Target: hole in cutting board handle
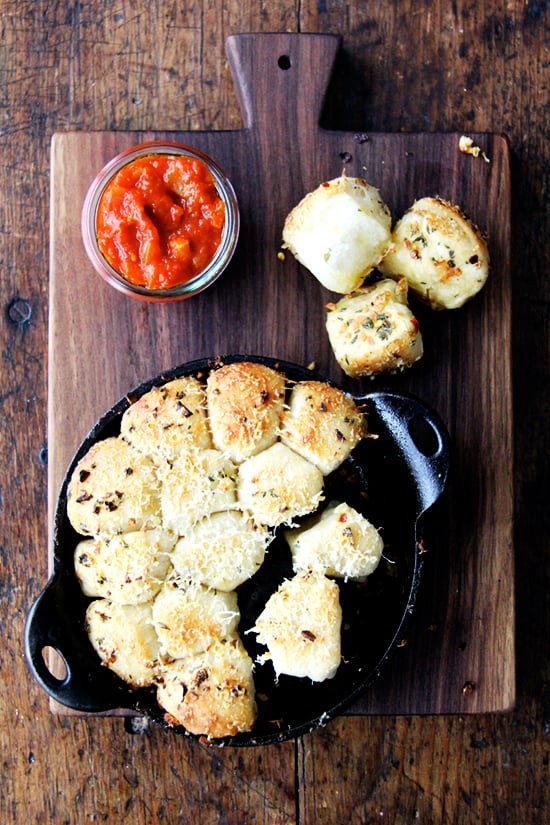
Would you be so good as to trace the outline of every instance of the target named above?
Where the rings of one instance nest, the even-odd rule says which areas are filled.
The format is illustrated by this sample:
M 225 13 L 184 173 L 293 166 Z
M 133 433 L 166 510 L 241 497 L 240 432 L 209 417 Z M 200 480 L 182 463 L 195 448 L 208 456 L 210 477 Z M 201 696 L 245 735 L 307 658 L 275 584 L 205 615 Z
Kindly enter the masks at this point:
M 284 54 L 279 57 L 277 63 L 278 67 L 282 70 L 286 71 L 286 70 L 290 69 L 292 64 L 289 55 Z

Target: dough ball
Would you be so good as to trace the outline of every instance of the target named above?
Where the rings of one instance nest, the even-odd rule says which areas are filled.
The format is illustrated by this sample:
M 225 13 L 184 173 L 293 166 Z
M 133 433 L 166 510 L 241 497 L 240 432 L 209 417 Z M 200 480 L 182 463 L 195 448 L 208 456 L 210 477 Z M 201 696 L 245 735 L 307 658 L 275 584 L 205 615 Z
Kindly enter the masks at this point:
M 175 542 L 175 536 L 158 528 L 147 531 L 137 531 L 124 534 L 104 535 L 82 541 L 76 547 L 74 559 L 76 575 L 83 593 L 87 596 L 106 598 L 121 604 L 134 604 L 150 601 L 156 596 L 171 568 L 171 552 Z
M 239 462 L 255 454 L 268 447 L 276 441 L 285 400 L 285 380 L 282 374 L 264 365 L 252 362 L 238 362 L 225 365 L 210 372 L 207 382 L 207 397 L 209 418 L 215 446 L 235 461 Z
M 246 513 L 232 510 L 219 512 L 198 522 L 185 533 L 176 544 L 172 559 L 176 571 L 180 575 L 197 581 L 208 587 L 224 591 L 232 591 L 256 573 L 264 560 L 267 545 L 272 536 L 265 526 L 259 525 Z
M 337 303 L 328 306 L 326 326 L 330 343 L 337 361 L 347 375 L 353 377 L 373 376 L 386 371 L 394 372 L 410 366 L 423 356 L 423 343 L 418 323 L 407 304 L 407 285 L 405 280 L 397 282 L 387 278 L 343 298 Z
M 236 632 L 240 617 L 236 593 L 222 593 L 208 589 L 196 583 L 191 583 L 176 579 L 168 579 L 153 603 L 152 614 L 152 622 L 159 640 L 162 656 L 174 658 L 184 658 L 207 649 L 216 638 L 223 638 Z
M 352 507 L 345 503 L 332 502 L 320 515 L 314 516 L 298 529 L 285 530 L 285 537 L 291 549 L 293 561 L 293 569 L 297 572 L 305 572 L 309 570 L 344 579 L 363 581 L 376 569 L 380 561 L 384 545 L 383 539 L 377 530 L 368 520 Z
M 270 598 L 255 624 L 258 642 L 266 646 L 269 651 L 261 659 L 271 661 L 277 675 L 284 674 L 297 677 L 308 677 L 313 681 L 318 682 L 334 677 L 341 660 L 341 645 L 340 634 L 342 617 L 338 585 L 320 573 L 308 572 L 286 580 Z
M 294 518 L 315 511 L 322 497 L 323 476 L 320 470 L 311 463 L 280 442 L 276 442 L 271 447 L 246 461 L 241 465 L 239 473 L 238 496 L 240 506 L 249 511 L 257 522 L 270 526 L 293 522 Z
M 321 184 L 317 189 L 305 196 L 286 218 L 283 230 L 283 243 L 305 267 L 329 290 L 344 294 L 357 289 L 366 277 L 380 262 L 391 245 L 391 216 L 377 189 L 360 178 L 342 176 Z
M 487 246 L 478 229 L 465 218 L 458 207 L 438 198 L 427 197 L 416 201 L 395 226 L 392 235 L 392 248 L 381 264 L 380 269 L 386 275 L 395 278 L 406 278 L 410 288 L 422 301 L 435 310 L 458 308 L 479 292 L 486 282 L 489 271 L 489 254 Z
M 192 376 L 184 376 L 152 389 L 134 402 L 123 414 L 121 422 L 121 436 L 142 453 L 152 456 L 155 462 L 162 466 L 167 462 L 171 462 L 184 450 L 191 448 L 208 448 L 212 446 L 206 410 L 205 389 L 199 380 Z
M 157 701 L 167 712 L 166 720 L 173 725 L 181 724 L 191 733 L 213 738 L 220 738 L 251 730 L 257 717 L 257 710 L 252 672 L 253 663 L 238 637 L 216 641 L 207 651 L 183 660 L 178 660 L 163 666 L 160 682 L 157 689 Z
M 214 512 L 231 508 L 236 503 L 236 489 L 237 469 L 231 460 L 219 451 L 213 449 L 182 453 L 165 476 L 161 493 L 162 514 L 164 527 L 182 536 L 191 526 L 204 517 Z
M 342 463 L 366 433 L 364 418 L 358 409 L 353 398 L 341 390 L 323 382 L 313 381 L 304 381 L 295 385 L 290 396 L 289 407 L 283 419 L 281 434 L 282 442 L 318 467 L 324 475 L 328 475 Z
M 117 604 L 105 599 L 92 601 L 86 612 L 86 628 L 91 642 L 102 662 L 122 679 L 135 688 L 152 685 L 156 677 L 159 660 L 159 643 L 152 625 L 152 608 L 150 603 L 135 605 L 125 605 Z
M 70 479 L 67 494 L 67 514 L 71 524 L 77 532 L 83 535 L 95 535 L 99 533 L 124 533 L 158 526 L 160 521 L 160 484 L 153 463 L 121 438 L 111 437 L 95 443 L 78 463 Z

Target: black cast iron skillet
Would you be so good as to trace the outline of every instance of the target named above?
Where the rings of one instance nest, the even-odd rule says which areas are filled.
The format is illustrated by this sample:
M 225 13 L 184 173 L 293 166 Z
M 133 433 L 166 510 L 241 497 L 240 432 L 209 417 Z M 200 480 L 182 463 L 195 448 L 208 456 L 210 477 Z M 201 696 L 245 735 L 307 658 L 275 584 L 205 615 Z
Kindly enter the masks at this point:
M 253 732 L 211 741 L 218 745 L 251 745 L 278 742 L 311 731 L 344 711 L 377 676 L 403 637 L 417 601 L 423 563 L 421 547 L 423 517 L 444 491 L 449 467 L 449 440 L 444 426 L 435 413 L 412 395 L 386 391 L 373 391 L 355 399 L 366 414 L 370 433 L 378 437 L 364 439 L 341 467 L 325 480 L 326 501 L 337 499 L 349 502 L 381 530 L 386 545 L 380 567 L 363 583 L 339 582 L 342 611 L 342 662 L 334 678 L 320 683 L 284 676 L 276 680 L 270 663 L 255 666 L 259 716 Z M 93 427 L 74 456 L 61 487 L 55 514 L 53 541 L 54 564 L 52 576 L 28 614 L 25 630 L 25 653 L 33 675 L 49 695 L 63 705 L 90 714 L 120 709 L 141 714 L 166 727 L 162 709 L 158 706 L 153 689 L 134 691 L 103 665 L 90 644 L 84 628 L 84 613 L 90 600 L 81 593 L 73 568 L 73 551 L 80 538 L 69 524 L 66 512 L 67 484 L 77 463 L 96 441 L 118 433 L 121 416 L 131 403 L 153 387 L 185 374 L 206 375 L 216 364 L 248 359 L 280 369 L 291 382 L 307 379 L 327 380 L 296 364 L 255 356 L 233 356 L 222 359 L 193 361 L 151 379 L 117 402 Z M 277 534 L 258 573 L 238 589 L 241 620 L 239 631 L 253 659 L 264 650 L 257 647 L 255 634 L 248 633 L 269 596 L 292 572 L 288 547 L 281 536 Z M 59 679 L 50 672 L 43 652 L 52 647 L 62 658 L 66 674 Z M 182 726 L 174 731 L 186 734 Z

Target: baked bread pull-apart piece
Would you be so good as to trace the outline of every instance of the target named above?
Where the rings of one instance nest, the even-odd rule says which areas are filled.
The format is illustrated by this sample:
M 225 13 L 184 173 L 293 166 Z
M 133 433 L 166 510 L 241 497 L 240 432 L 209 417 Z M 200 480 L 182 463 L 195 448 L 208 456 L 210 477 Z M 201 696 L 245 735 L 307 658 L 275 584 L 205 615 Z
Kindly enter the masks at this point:
M 372 270 L 380 263 L 391 244 L 391 215 L 378 190 L 361 178 L 342 176 L 323 183 L 316 189 L 308 194 L 294 207 L 285 220 L 282 236 L 284 246 L 329 290 L 344 294 L 357 289 Z
M 253 663 L 239 638 L 230 637 L 217 641 L 207 650 L 195 656 L 163 665 L 157 689 L 157 701 L 167 711 L 165 718 L 168 724 L 175 725 L 181 724 L 191 733 L 211 738 L 221 738 L 238 734 L 252 729 L 257 717 L 254 682 L 252 673 Z
M 171 568 L 171 552 L 177 537 L 159 528 L 146 531 L 137 531 L 123 534 L 103 535 L 78 542 L 74 556 L 75 572 L 83 593 L 87 596 L 107 598 L 114 602 L 122 604 L 136 604 L 152 600 L 160 590 Z
M 438 310 L 458 308 L 479 292 L 486 282 L 489 271 L 489 253 L 486 243 L 478 229 L 464 216 L 459 208 L 439 198 L 427 197 L 416 201 L 396 224 L 392 234 L 392 248 L 381 263 L 380 268 L 384 275 L 396 278 L 406 278 L 410 288 L 421 300 L 433 309 Z
M 294 572 L 305 572 L 309 570 L 346 580 L 363 581 L 376 569 L 381 559 L 384 543 L 379 531 L 361 514 L 346 503 L 331 502 L 321 514 L 310 517 L 301 527 L 285 530 L 285 538 L 291 550 Z
M 159 642 L 152 623 L 152 607 L 150 603 L 134 605 L 125 605 L 117 604 L 106 599 L 94 600 L 88 607 L 85 619 L 87 632 L 91 642 L 102 662 L 106 666 L 134 688 L 151 686 L 155 681 L 159 664 Z
M 281 442 L 276 442 L 271 447 L 248 459 L 239 468 L 238 495 L 239 505 L 244 509 L 249 511 L 258 523 L 272 527 L 290 523 L 297 517 L 313 512 L 318 506 L 322 498 L 324 479 L 323 474 L 315 465 L 292 450 Z
M 224 637 L 236 631 L 240 618 L 236 592 L 224 593 L 209 589 L 198 584 L 177 579 L 168 579 L 154 602 L 152 608 L 152 622 L 159 641 L 161 656 L 171 658 L 182 658 L 199 653 L 207 649 L 215 639 Z
M 363 288 L 333 304 L 328 305 L 326 324 L 329 340 L 336 359 L 343 370 L 350 377 L 374 376 L 385 371 L 394 372 L 410 366 L 423 356 L 423 344 L 418 322 L 407 304 L 407 283 L 404 278 L 398 282 L 388 278 Z
M 341 660 L 341 627 L 342 617 L 338 585 L 320 573 L 308 571 L 283 582 L 277 591 L 269 598 L 252 631 L 256 633 L 258 642 L 266 646 L 268 652 L 261 657 L 260 661 L 270 660 L 277 676 L 284 674 L 296 677 L 307 677 L 316 682 L 331 678 L 335 675 Z
M 143 455 L 119 437 L 110 437 L 94 444 L 87 453 L 78 463 L 70 479 L 67 492 L 67 514 L 72 527 L 81 535 L 95 535 L 101 533 L 123 533 L 160 526 L 160 484 L 151 459 Z
M 289 406 L 283 419 L 281 430 L 281 441 L 320 469 L 323 475 L 327 475 L 337 468 L 349 455 L 366 433 L 364 417 L 357 407 L 353 398 L 339 389 L 319 381 L 303 381 L 294 386 L 290 395 Z
M 272 445 L 276 441 L 285 400 L 285 380 L 282 374 L 264 365 L 252 362 L 235 362 L 210 371 L 207 381 L 207 396 L 208 414 L 215 447 L 222 451 L 235 461 L 240 462 Z
M 163 526 L 181 536 L 191 527 L 205 516 L 235 506 L 237 483 L 237 468 L 227 456 L 215 449 L 190 451 L 180 454 L 164 477 L 161 492 L 161 503 Z
M 160 466 L 173 461 L 181 452 L 190 448 L 206 449 L 212 446 L 206 410 L 206 402 L 204 386 L 195 376 L 185 376 L 173 380 L 159 387 L 155 387 L 133 402 L 123 415 L 121 421 L 121 436 L 141 452 L 152 457 L 156 464 Z
M 274 535 L 263 525 L 259 525 L 246 513 L 234 510 L 227 510 L 212 515 L 201 520 L 192 527 L 178 540 L 172 555 L 172 562 L 177 573 L 184 578 L 190 578 L 216 590 L 231 591 L 255 574 L 264 561 L 266 549 Z

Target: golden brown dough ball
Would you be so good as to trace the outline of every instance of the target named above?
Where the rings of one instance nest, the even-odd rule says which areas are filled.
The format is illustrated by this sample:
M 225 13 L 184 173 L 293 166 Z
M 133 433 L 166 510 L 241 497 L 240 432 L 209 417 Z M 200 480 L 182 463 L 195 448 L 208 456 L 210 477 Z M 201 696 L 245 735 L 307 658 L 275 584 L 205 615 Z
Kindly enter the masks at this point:
M 486 243 L 478 229 L 462 214 L 459 208 L 439 198 L 426 197 L 416 201 L 397 223 L 392 234 L 392 248 L 379 267 L 385 275 L 395 278 L 406 278 L 410 288 L 422 301 L 435 310 L 458 308 L 479 292 L 486 282 L 489 271 L 489 253 Z
M 236 637 L 216 641 L 208 650 L 183 660 L 177 660 L 163 666 L 157 691 L 158 702 L 167 712 L 166 722 L 173 725 L 182 724 L 189 732 L 211 738 L 220 738 L 251 730 L 256 719 L 257 710 L 252 672 L 253 664 L 241 641 Z
M 94 444 L 87 453 L 78 463 L 70 479 L 67 495 L 67 514 L 71 524 L 77 532 L 83 535 L 95 535 L 101 532 L 110 533 L 124 533 L 158 526 L 160 522 L 160 483 L 151 460 L 120 438 L 110 437 Z
M 318 381 L 303 381 L 295 385 L 290 396 L 289 407 L 283 419 L 281 434 L 282 442 L 317 466 L 324 475 L 328 475 L 342 463 L 366 433 L 366 427 L 363 416 L 358 409 L 353 398 L 339 389 Z
M 171 462 L 184 450 L 191 448 L 208 448 L 212 446 L 206 411 L 205 388 L 195 376 L 183 376 L 151 390 L 132 403 L 122 416 L 121 425 L 121 436 L 144 454 L 152 456 L 155 463 L 162 465 L 167 462 Z
M 152 622 L 159 640 L 161 655 L 173 658 L 184 658 L 207 649 L 216 638 L 221 638 L 236 632 L 240 617 L 236 592 L 224 593 L 209 589 L 199 584 L 174 578 L 167 580 L 152 605 Z
M 331 346 L 337 361 L 346 374 L 352 377 L 373 376 L 385 371 L 393 372 L 412 365 L 423 355 L 423 343 L 418 323 L 407 304 L 407 285 L 404 279 L 398 283 L 390 279 L 385 279 L 343 298 L 337 303 L 328 306 L 326 326 Z
M 235 461 L 239 462 L 267 448 L 276 441 L 285 398 L 285 380 L 282 374 L 264 365 L 252 362 L 235 362 L 211 371 L 207 381 L 207 397 L 209 418 L 215 447 L 222 451 Z

